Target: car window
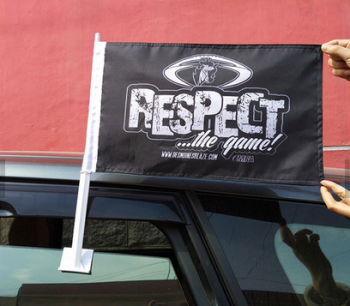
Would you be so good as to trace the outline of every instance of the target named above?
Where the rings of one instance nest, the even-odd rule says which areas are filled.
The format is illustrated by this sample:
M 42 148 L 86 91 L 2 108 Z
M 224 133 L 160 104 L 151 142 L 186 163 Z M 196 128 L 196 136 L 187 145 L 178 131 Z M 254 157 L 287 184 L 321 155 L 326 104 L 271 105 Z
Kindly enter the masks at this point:
M 350 279 L 349 275 L 350 269 L 350 232 L 348 228 L 343 228 L 310 224 L 305 224 L 291 223 L 275 232 L 275 249 L 280 263 L 294 291 L 299 294 L 304 294 L 305 290 L 311 285 L 321 283 L 313 280 L 319 276 L 324 278 L 329 288 L 334 287 L 334 291 L 337 291 L 337 282 L 341 288 L 343 283 L 346 287 L 350 287 Z M 287 237 L 290 233 L 294 236 L 292 242 L 294 245 L 289 246 L 289 241 Z M 324 291 L 324 295 L 331 295 L 335 293 L 329 293 Z
M 212 226 L 229 261 L 231 267 L 250 305 L 348 305 L 350 298 L 350 266 L 349 262 L 350 254 L 350 237 L 349 220 L 331 212 L 321 205 L 270 200 L 252 199 L 229 196 L 202 194 L 198 194 Z
M 92 270 L 90 275 L 70 273 L 64 273 L 58 270 L 62 254 L 61 246 L 71 246 L 73 219 L 67 219 L 32 217 L 20 217 L 16 218 L 0 218 L 0 305 L 131 305 L 188 305 L 174 269 L 171 259 L 163 256 L 148 256 L 116 253 L 116 251 L 143 250 L 152 250 L 158 255 L 155 250 L 170 250 L 170 244 L 161 231 L 151 223 L 145 222 L 109 220 L 87 220 L 86 231 L 84 238 L 84 247 L 90 247 L 95 249 Z
M 83 244 L 85 248 L 101 251 L 110 251 L 143 250 L 172 249 L 167 239 L 161 231 L 154 225 L 148 222 L 115 220 L 105 220 L 87 219 L 85 228 Z M 62 243 L 62 247 L 70 247 L 72 244 L 72 239 L 74 220 L 72 219 L 63 219 Z

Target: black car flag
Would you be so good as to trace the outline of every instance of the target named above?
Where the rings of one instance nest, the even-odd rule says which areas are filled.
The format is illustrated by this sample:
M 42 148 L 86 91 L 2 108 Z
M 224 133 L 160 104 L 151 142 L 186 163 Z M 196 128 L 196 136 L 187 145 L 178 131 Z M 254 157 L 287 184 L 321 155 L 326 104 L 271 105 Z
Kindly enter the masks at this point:
M 319 46 L 311 45 L 196 45 L 174 44 L 118 43 L 100 43 L 98 63 L 100 75 L 96 86 L 99 90 L 98 98 L 92 108 L 96 110 L 93 129 L 87 130 L 94 140 L 88 147 L 89 164 L 92 171 L 161 176 L 166 176 L 312 185 L 317 185 L 323 176 L 322 147 L 322 54 Z

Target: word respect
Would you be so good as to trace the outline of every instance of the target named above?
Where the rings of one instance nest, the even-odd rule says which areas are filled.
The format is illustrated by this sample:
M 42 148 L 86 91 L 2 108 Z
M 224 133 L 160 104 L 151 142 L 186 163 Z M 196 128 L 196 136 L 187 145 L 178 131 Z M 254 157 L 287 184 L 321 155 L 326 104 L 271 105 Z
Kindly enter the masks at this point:
M 210 130 L 216 137 L 225 138 L 241 136 L 251 136 L 271 139 L 281 132 L 283 123 L 283 115 L 289 111 L 289 98 L 284 95 L 274 95 L 263 89 L 245 89 L 238 93 L 223 91 L 217 89 L 213 90 L 194 89 L 188 92 L 182 92 L 160 91 L 151 85 L 135 86 L 129 86 L 127 94 L 125 124 L 125 131 L 146 131 L 151 138 L 175 138 Z

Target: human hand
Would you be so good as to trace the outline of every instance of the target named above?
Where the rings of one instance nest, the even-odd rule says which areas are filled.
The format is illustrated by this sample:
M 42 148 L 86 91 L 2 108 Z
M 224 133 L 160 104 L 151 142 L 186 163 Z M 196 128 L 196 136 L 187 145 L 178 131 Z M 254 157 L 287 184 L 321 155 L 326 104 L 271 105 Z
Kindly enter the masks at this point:
M 280 227 L 280 232 L 282 241 L 288 245 L 293 251 L 295 255 L 305 266 L 310 272 L 313 278 L 316 279 L 322 276 L 328 275 L 332 275 L 332 268 L 328 260 L 324 255 L 320 247 L 318 242 L 320 239 L 319 235 L 314 233 L 308 229 L 303 229 L 298 231 L 297 233 L 293 234 L 287 225 Z
M 334 69 L 332 71 L 335 76 L 346 79 L 346 80 L 350 81 L 350 40 L 333 40 L 324 44 L 323 44 L 321 48 L 324 53 L 328 54 L 330 58 L 329 57 L 328 65 Z
M 332 274 L 332 266 L 320 248 L 319 243 L 320 238 L 318 234 L 314 233 L 308 229 L 303 229 L 294 234 L 293 234 L 286 224 L 280 227 L 280 233 L 282 241 L 290 247 L 297 258 L 309 271 L 311 275 L 313 283 L 313 287 L 316 292 L 322 296 L 329 297 L 338 297 L 339 293 Z
M 321 185 L 320 189 L 321 195 L 328 209 L 346 217 L 350 218 L 350 191 L 349 191 L 343 187 L 333 182 L 326 180 L 321 181 Z M 334 193 L 338 195 L 341 200 L 337 202 L 329 191 L 329 189 L 333 191 Z

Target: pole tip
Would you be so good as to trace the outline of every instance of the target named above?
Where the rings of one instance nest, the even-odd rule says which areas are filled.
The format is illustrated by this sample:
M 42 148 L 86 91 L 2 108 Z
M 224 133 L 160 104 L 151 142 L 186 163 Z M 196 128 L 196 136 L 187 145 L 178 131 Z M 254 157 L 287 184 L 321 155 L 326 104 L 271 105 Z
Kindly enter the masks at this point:
M 95 33 L 95 40 L 96 42 L 100 42 L 100 33 Z

